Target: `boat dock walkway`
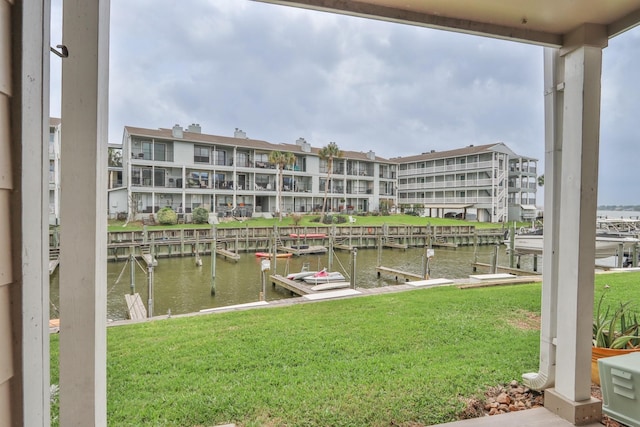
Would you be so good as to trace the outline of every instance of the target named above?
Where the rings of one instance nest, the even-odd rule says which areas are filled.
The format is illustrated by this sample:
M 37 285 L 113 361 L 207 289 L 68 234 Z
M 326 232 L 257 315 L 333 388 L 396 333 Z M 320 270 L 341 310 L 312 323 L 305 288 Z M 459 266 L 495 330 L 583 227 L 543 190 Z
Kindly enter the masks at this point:
M 272 284 L 280 286 L 298 295 L 303 296 L 308 294 L 312 294 L 317 292 L 312 289 L 312 287 L 303 282 L 288 279 L 278 274 L 269 276 Z
M 325 253 L 329 250 L 326 247 L 322 246 L 301 245 L 297 247 L 278 246 L 278 250 L 284 252 L 290 253 L 297 256 L 308 254 L 320 254 Z
M 502 273 L 507 273 L 516 275 L 521 276 L 540 275 L 541 273 L 533 271 L 524 270 L 516 268 L 512 268 L 503 266 L 497 266 L 496 268 L 497 272 Z M 475 262 L 471 264 L 474 269 L 478 267 L 485 268 L 490 270 L 494 267 L 491 264 Z
M 239 261 L 240 259 L 240 255 L 236 253 L 223 248 L 216 248 L 216 253 L 228 259 L 234 260 L 235 261 Z
M 60 253 L 59 249 L 51 249 L 49 252 L 49 266 L 48 270 L 50 275 L 54 273 L 59 264 Z
M 147 318 L 147 311 L 143 303 L 139 294 L 137 293 L 132 295 L 130 294 L 125 294 L 125 298 L 127 306 L 129 319 L 134 320 L 142 320 Z
M 391 237 L 390 237 L 386 239 L 385 240 L 383 244 L 384 247 L 402 249 L 406 249 L 408 248 L 408 244 L 404 243 L 398 243 L 395 238 Z
M 384 273 L 389 274 L 395 276 L 396 282 L 400 276 L 402 278 L 406 281 L 413 280 L 423 280 L 426 278 L 418 274 L 403 271 L 391 268 L 381 266 L 377 266 L 376 271 L 379 278 L 383 272 Z

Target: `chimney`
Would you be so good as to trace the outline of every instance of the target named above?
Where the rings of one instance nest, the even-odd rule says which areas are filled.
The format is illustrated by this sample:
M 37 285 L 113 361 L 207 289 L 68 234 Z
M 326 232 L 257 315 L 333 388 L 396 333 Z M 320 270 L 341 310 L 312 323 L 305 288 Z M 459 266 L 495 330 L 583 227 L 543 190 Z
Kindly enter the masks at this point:
M 188 126 L 188 132 L 196 133 L 200 134 L 201 132 L 201 127 L 199 124 L 193 123 Z
M 306 153 L 310 153 L 311 151 L 311 145 L 303 138 L 301 137 L 296 140 L 296 145 L 300 146 L 302 151 Z
M 240 129 L 239 128 L 235 128 L 234 135 L 235 138 L 246 139 L 248 139 L 246 133 Z
M 175 124 L 172 129 L 172 136 L 175 138 L 183 138 L 183 129 L 180 125 L 176 124 Z
M 369 151 L 366 155 L 369 160 L 373 160 L 373 162 L 376 158 L 375 153 L 371 150 L 369 150 Z

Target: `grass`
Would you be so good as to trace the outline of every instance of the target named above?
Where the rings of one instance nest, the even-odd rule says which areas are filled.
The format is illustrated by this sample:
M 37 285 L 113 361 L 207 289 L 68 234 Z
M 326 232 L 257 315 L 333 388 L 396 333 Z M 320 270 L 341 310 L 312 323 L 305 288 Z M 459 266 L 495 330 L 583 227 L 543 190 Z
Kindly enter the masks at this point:
M 355 226 L 380 226 L 384 224 L 393 225 L 409 225 L 424 226 L 428 224 L 435 226 L 464 226 L 471 225 L 485 229 L 502 228 L 502 224 L 479 222 L 445 218 L 424 218 L 416 216 L 408 215 L 366 216 L 354 216 L 356 220 Z M 271 219 L 259 218 L 252 218 L 241 221 L 233 221 L 223 222 L 218 225 L 220 228 L 253 227 L 294 226 L 294 219 L 290 216 L 286 216 L 281 222 L 276 218 Z M 109 221 L 108 231 L 129 231 L 142 230 L 142 222 L 131 222 L 124 228 L 124 221 L 115 221 Z M 171 226 L 147 226 L 151 230 L 155 229 L 188 228 L 210 228 L 209 224 L 179 224 Z M 321 215 L 302 215 L 299 225 L 301 227 L 309 226 L 312 227 L 325 226 L 318 222 L 312 222 L 313 218 L 317 218 Z M 340 224 L 337 226 L 349 226 L 353 224 L 347 223 Z M 517 226 L 527 225 L 523 223 Z
M 538 371 L 539 332 L 529 319 L 540 312 L 540 284 L 518 286 L 464 290 L 448 287 L 276 308 L 172 319 L 108 329 L 108 424 L 115 426 L 208 426 L 233 422 L 243 426 L 417 426 L 452 421 L 463 408 L 465 398 L 479 396 L 489 387 L 520 378 L 522 373 Z M 640 298 L 639 273 L 595 276 L 598 293 L 608 284 L 612 301 Z M 58 384 L 57 357 L 58 337 L 54 335 L 52 339 L 52 384 Z

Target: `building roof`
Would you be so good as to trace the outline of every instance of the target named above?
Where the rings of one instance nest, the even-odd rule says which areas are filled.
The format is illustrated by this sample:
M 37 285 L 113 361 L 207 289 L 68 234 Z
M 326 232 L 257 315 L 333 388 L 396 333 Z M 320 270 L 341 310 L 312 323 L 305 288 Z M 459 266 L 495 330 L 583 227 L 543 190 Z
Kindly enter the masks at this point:
M 506 153 L 515 157 L 516 154 L 512 151 L 503 143 L 495 143 L 493 144 L 480 145 L 478 146 L 472 145 L 457 149 L 442 151 L 435 151 L 435 150 L 417 155 L 404 157 L 392 158 L 391 160 L 398 163 L 410 163 L 418 161 L 422 161 L 458 157 L 489 152 L 497 152 L 495 151 Z
M 272 143 L 262 140 L 247 138 L 231 137 L 193 132 L 183 129 L 183 138 L 174 138 L 172 129 L 163 128 L 157 129 L 151 129 L 129 126 L 125 126 L 125 131 L 128 135 L 132 135 L 178 141 L 184 141 L 232 146 L 268 151 L 272 151 L 276 150 L 301 154 L 309 154 L 318 156 L 321 148 L 311 147 L 309 152 L 303 151 L 302 146 L 297 144 L 279 143 Z M 377 156 L 373 160 L 368 157 L 368 153 L 345 150 L 341 150 L 343 154 L 342 158 L 353 160 L 372 161 L 387 163 L 395 163 L 388 159 Z
M 61 120 L 60 118 L 50 117 L 49 120 L 49 125 L 52 126 L 60 126 L 61 122 Z
M 584 25 L 602 34 L 606 40 L 640 24 L 640 3 L 636 0 L 508 0 L 358 0 L 346 1 L 324 0 L 257 0 L 265 2 L 281 4 L 413 25 L 524 42 L 551 47 L 566 47 L 579 42 Z

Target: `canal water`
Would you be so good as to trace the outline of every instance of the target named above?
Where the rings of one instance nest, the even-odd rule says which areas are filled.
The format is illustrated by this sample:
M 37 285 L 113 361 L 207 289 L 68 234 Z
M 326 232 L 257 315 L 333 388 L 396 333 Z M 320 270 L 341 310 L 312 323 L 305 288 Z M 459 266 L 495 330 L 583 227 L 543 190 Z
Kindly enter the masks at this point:
M 216 294 L 211 296 L 211 259 L 209 255 L 202 258 L 202 266 L 196 266 L 195 257 L 159 258 L 153 277 L 153 295 L 154 315 L 177 314 L 196 312 L 200 310 L 258 301 L 262 290 L 260 260 L 252 253 L 242 253 L 239 261 L 228 261 L 218 256 L 216 262 Z M 477 251 L 472 246 L 453 248 L 435 248 L 435 255 L 429 262 L 431 278 L 464 278 L 473 273 L 472 266 L 476 253 L 478 262 L 491 263 L 495 246 L 478 246 Z M 124 295 L 131 292 L 130 263 L 123 261 L 107 263 L 107 306 L 108 318 L 114 320 L 126 319 L 127 313 Z M 364 288 L 398 285 L 394 277 L 389 276 L 378 278 L 376 271 L 378 253 L 377 249 L 359 249 L 356 258 L 356 286 Z M 410 248 L 406 250 L 396 249 L 385 249 L 382 253 L 382 266 L 419 274 L 422 270 L 423 257 L 425 252 L 423 248 Z M 279 275 L 302 270 L 303 263 L 308 263 L 310 270 L 318 270 L 328 265 L 328 254 L 303 256 L 277 260 L 276 268 Z M 135 264 L 135 291 L 139 293 L 146 307 L 148 299 L 148 282 L 145 265 Z M 332 270 L 342 272 L 348 280 L 348 274 L 351 270 L 351 253 L 344 251 L 335 251 Z M 58 309 L 59 295 L 59 275 L 58 270 L 50 277 L 51 318 L 59 317 Z M 292 297 L 288 290 L 266 283 L 266 301 Z M 508 266 L 510 261 L 502 244 L 498 250 L 498 265 Z M 531 270 L 531 257 L 522 257 L 522 268 Z M 541 270 L 541 256 L 538 261 Z

